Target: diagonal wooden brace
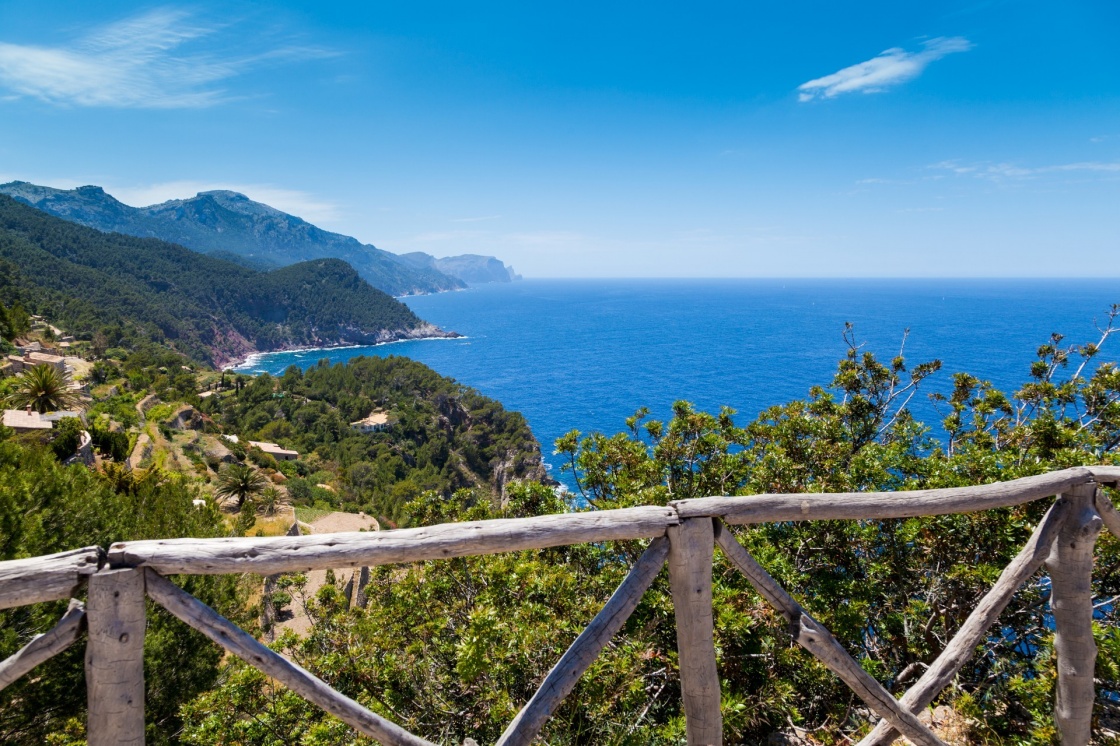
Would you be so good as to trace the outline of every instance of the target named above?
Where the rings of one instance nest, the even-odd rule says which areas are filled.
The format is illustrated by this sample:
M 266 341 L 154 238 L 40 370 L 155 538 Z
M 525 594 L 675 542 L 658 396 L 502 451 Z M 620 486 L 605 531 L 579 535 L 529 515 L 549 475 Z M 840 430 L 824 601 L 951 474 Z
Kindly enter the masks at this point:
M 904 709 L 886 689 L 860 666 L 826 628 L 810 616 L 756 561 L 717 519 L 715 539 L 729 561 L 738 568 L 761 595 L 790 621 L 790 632 L 796 641 L 830 669 L 875 712 L 919 746 L 948 746 L 939 738 L 912 713 Z
M 528 746 L 555 710 L 633 612 L 665 563 L 669 548 L 667 537 L 659 537 L 652 542 L 602 609 L 572 644 L 546 677 L 538 690 L 510 724 L 497 742 L 497 746 Z
M 1104 495 L 1103 491 L 1098 490 L 1095 497 L 1095 505 L 1098 513 L 1104 524 L 1105 528 L 1118 539 L 1120 539 L 1120 513 L 1109 499 Z
M 1071 512 L 1070 502 L 1059 498 L 1050 508 L 1016 557 L 1007 565 L 992 588 L 979 602 L 950 642 L 919 679 L 900 699 L 903 706 L 912 713 L 917 713 L 929 706 L 972 655 L 1019 588 L 1043 565 Z M 897 731 L 886 721 L 880 721 L 872 731 L 859 742 L 856 746 L 888 746 L 898 737 Z
M 0 691 L 42 663 L 69 648 L 77 639 L 84 626 L 85 620 L 84 603 L 75 599 L 71 599 L 68 609 L 58 623 L 47 632 L 37 636 L 21 649 L 0 663 Z
M 206 605 L 148 568 L 146 575 L 148 595 L 172 614 L 219 645 L 353 728 L 387 746 L 434 746 L 430 742 L 409 733 L 395 724 L 375 714 L 353 700 L 338 692 L 306 670 L 276 653 Z

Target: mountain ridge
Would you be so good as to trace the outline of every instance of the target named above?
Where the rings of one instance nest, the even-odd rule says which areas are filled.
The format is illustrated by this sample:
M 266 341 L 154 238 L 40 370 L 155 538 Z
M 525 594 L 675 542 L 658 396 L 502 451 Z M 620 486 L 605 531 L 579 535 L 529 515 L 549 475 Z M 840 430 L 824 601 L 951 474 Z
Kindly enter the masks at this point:
M 116 199 L 101 187 L 92 185 L 65 190 L 18 181 L 0 184 L 0 192 L 50 215 L 103 231 L 164 240 L 204 254 L 220 253 L 242 257 L 241 264 L 258 268 L 282 267 L 308 260 L 336 258 L 347 262 L 374 287 L 396 297 L 465 288 L 469 281 L 439 269 L 436 263 L 415 262 L 344 235 L 327 231 L 297 217 L 230 190 L 203 191 L 189 198 L 171 200 L 146 207 L 133 207 Z
M 48 314 L 85 339 L 111 328 L 126 330 L 128 335 L 165 342 L 196 358 L 220 365 L 252 353 L 304 347 L 378 343 L 405 339 L 459 336 L 425 323 L 401 302 L 374 288 L 342 259 L 322 258 L 262 272 L 160 240 L 100 231 L 52 216 L 5 195 L 0 195 L 0 298 L 7 306 L 18 301 L 33 312 Z

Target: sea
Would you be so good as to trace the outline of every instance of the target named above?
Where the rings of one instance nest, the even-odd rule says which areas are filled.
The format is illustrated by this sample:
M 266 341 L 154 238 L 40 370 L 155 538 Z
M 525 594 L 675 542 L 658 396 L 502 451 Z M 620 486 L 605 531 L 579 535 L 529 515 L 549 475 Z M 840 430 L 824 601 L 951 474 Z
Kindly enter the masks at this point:
M 464 337 L 254 355 L 236 370 L 279 374 L 293 364 L 305 368 L 324 358 L 339 363 L 363 355 L 410 357 L 524 414 L 538 439 L 553 476 L 568 484 L 553 453 L 553 441 L 571 429 L 612 434 L 626 429 L 625 419 L 643 406 L 656 418 L 668 418 L 673 403 L 683 399 L 708 412 L 731 406 L 744 425 L 767 407 L 807 396 L 812 386 L 829 384 L 847 348 L 844 325 L 851 322 L 857 344 L 887 361 L 902 351 L 910 364 L 937 359 L 944 365 L 910 403 L 915 415 L 936 429 L 942 413 L 926 394 L 950 391 L 953 372 L 969 372 L 1010 392 L 1026 381 L 1038 348 L 1055 332 L 1065 335 L 1064 345 L 1099 341 L 1111 304 L 1120 303 L 1120 283 L 1114 280 L 989 280 L 931 279 L 789 280 L 767 279 L 653 280 L 528 279 L 447 293 L 402 298 L 418 316 Z M 1105 345 L 1099 361 L 1120 360 L 1119 333 Z

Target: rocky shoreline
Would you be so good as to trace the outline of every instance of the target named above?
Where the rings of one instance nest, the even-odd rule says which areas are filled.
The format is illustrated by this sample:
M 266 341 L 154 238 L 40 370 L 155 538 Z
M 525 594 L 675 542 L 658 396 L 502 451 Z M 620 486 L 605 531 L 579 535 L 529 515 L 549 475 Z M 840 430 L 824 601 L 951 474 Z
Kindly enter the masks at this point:
M 234 355 L 225 355 L 215 351 L 214 363 L 217 368 L 227 370 L 242 366 L 254 359 L 267 354 L 285 352 L 324 351 L 334 349 L 384 345 L 398 342 L 428 339 L 456 339 L 465 336 L 457 332 L 444 330 L 432 324 L 425 322 L 413 329 L 380 330 L 372 333 L 357 329 L 347 329 L 346 336 L 333 339 L 321 339 L 310 345 L 285 344 L 271 349 L 246 349 Z

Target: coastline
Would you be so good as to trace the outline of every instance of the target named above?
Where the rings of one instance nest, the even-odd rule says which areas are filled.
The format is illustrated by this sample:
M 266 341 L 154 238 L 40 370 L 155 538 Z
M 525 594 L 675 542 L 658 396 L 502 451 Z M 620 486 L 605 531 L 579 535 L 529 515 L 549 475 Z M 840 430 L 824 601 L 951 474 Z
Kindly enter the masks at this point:
M 284 353 L 292 353 L 325 351 L 371 347 L 378 347 L 407 342 L 467 339 L 467 336 L 454 332 L 445 332 L 438 335 L 411 337 L 405 337 L 379 342 L 354 344 L 350 343 L 339 343 L 311 346 L 293 346 L 264 351 L 255 351 L 240 358 L 234 358 L 220 366 L 221 371 L 244 372 L 237 369 L 249 367 L 269 355 Z

